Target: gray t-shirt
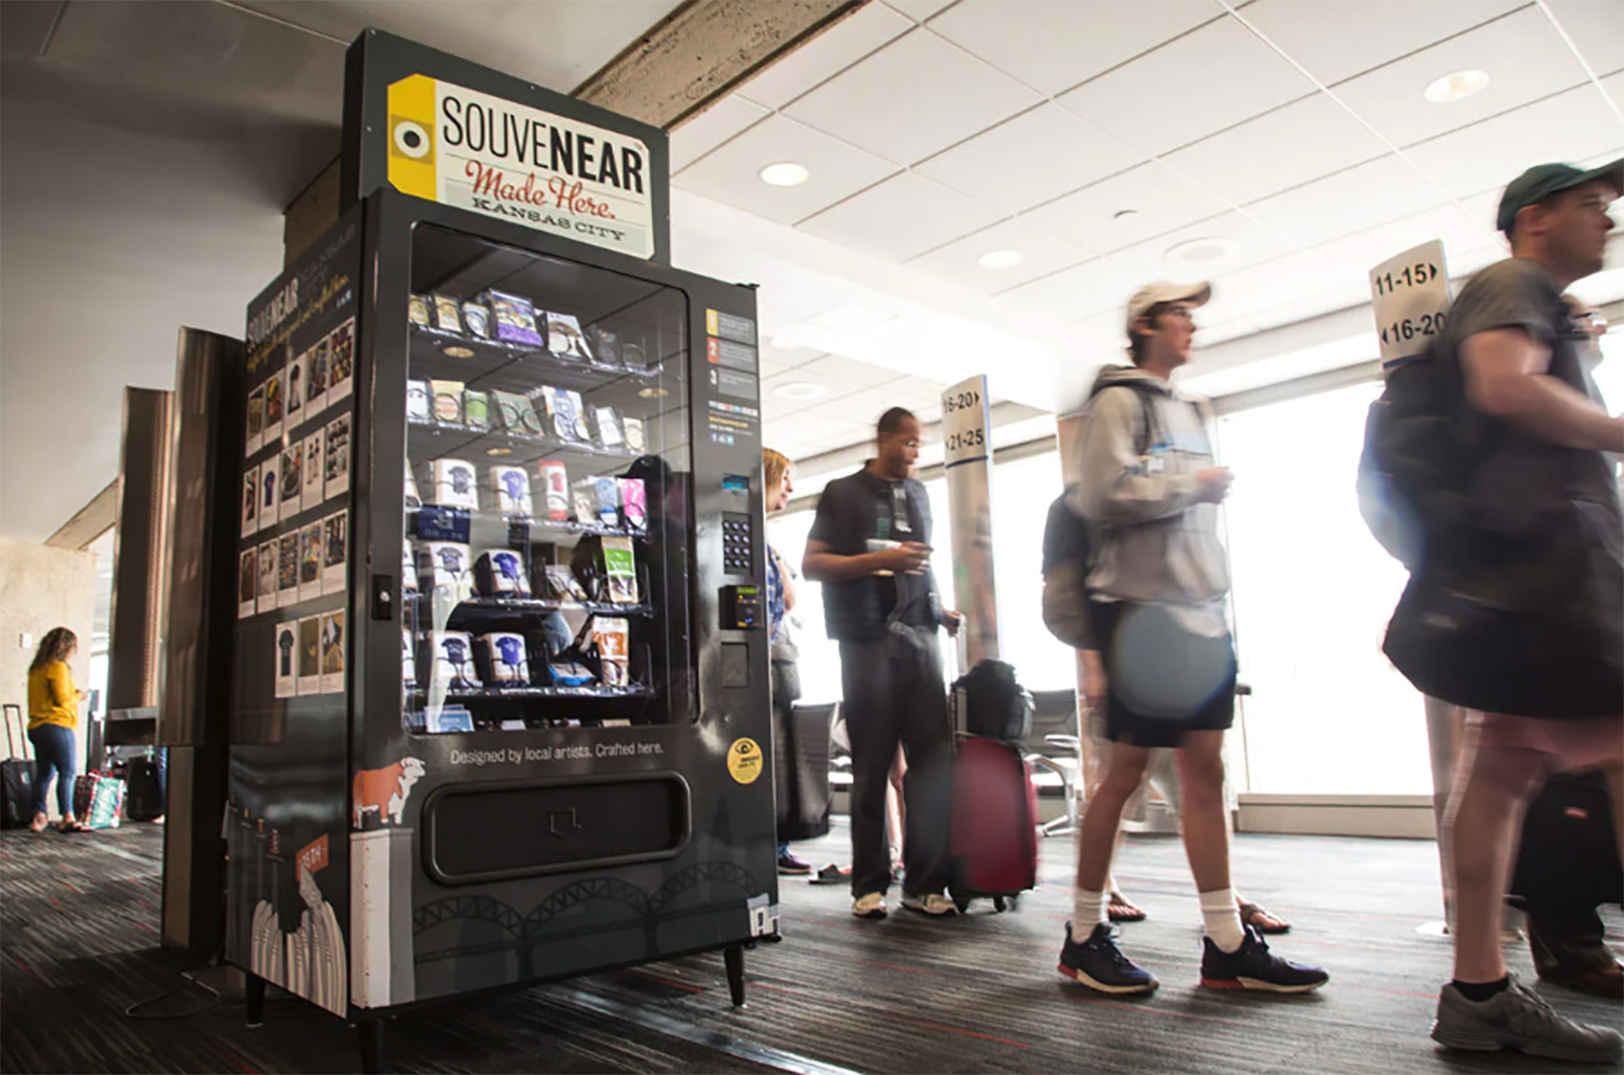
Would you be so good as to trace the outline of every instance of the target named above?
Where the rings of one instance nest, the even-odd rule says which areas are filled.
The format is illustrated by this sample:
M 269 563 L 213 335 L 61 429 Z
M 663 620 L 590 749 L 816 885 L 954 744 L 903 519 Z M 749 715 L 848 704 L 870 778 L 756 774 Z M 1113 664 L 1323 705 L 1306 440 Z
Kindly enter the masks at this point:
M 1504 420 L 1472 411 L 1468 402 L 1465 412 L 1472 427 L 1466 436 L 1475 457 L 1467 492 L 1490 528 L 1512 539 L 1547 534 L 1565 522 L 1575 502 L 1586 502 L 1590 511 L 1599 510 L 1618 525 L 1624 525 L 1613 466 L 1603 452 L 1560 447 L 1530 436 Z M 1601 399 L 1579 356 L 1590 340 L 1583 326 L 1573 319 L 1557 281 L 1541 264 L 1526 258 L 1510 258 L 1480 271 L 1465 287 L 1451 309 L 1439 355 L 1460 374 L 1460 347 L 1472 336 L 1495 329 L 1520 328 L 1551 352 L 1548 374 L 1600 403 Z

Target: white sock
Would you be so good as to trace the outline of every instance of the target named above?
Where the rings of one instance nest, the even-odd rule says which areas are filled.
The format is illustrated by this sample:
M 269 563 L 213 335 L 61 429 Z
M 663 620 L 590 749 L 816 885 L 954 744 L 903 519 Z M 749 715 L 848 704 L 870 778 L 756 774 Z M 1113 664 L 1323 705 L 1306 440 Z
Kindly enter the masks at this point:
M 1231 953 L 1237 950 L 1245 939 L 1235 895 L 1231 887 L 1198 894 L 1206 934 L 1222 952 Z
M 1106 912 L 1107 894 L 1103 892 L 1083 890 L 1079 888 L 1074 891 L 1072 935 L 1074 940 L 1080 943 L 1086 940 L 1097 924 L 1108 921 Z

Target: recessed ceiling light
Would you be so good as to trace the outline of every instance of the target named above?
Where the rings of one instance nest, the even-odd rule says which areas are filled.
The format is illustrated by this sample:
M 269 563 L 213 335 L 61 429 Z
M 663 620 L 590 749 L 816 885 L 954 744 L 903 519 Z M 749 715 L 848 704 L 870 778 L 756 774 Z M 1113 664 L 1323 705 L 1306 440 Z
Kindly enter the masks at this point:
M 762 168 L 758 174 L 761 181 L 770 185 L 781 187 L 789 187 L 799 185 L 807 181 L 810 172 L 803 166 L 793 162 L 778 162 Z
M 512 448 L 503 446 L 490 447 L 486 449 L 487 456 L 498 457 L 507 456 L 512 454 Z
M 643 388 L 638 391 L 638 397 L 645 399 L 656 399 L 668 397 L 668 391 L 663 388 L 650 386 Z
M 1020 252 L 1012 250 L 994 250 L 981 255 L 977 263 L 985 268 L 997 270 L 1013 267 L 1024 259 Z
M 1194 239 L 1179 243 L 1167 250 L 1165 257 L 1167 263 L 1173 266 L 1184 266 L 1204 274 L 1221 267 L 1231 260 L 1244 247 L 1240 241 L 1229 237 L 1214 236 Z
M 824 385 L 808 382 L 788 382 L 774 387 L 774 394 L 784 398 L 802 400 L 809 400 L 821 398 L 826 394 L 827 390 Z
M 1113 216 L 1114 221 L 1121 222 L 1130 220 L 1138 215 L 1138 210 L 1130 208 L 1125 208 L 1116 212 Z
M 1448 74 L 1430 83 L 1423 92 L 1425 99 L 1432 103 L 1441 104 L 1457 102 L 1473 95 L 1485 88 L 1490 83 L 1490 77 L 1487 72 L 1475 69 L 1467 69 Z

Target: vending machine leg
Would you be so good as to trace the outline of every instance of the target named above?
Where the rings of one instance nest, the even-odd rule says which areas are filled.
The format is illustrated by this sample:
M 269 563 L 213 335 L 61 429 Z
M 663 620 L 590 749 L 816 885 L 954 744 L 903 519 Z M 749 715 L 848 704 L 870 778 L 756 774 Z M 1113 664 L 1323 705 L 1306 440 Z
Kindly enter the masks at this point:
M 744 950 L 742 945 L 732 945 L 724 949 L 724 956 L 732 1004 L 736 1007 L 745 1006 Z
M 368 1075 L 375 1075 L 383 1071 L 383 1064 L 385 1029 L 385 1021 L 381 1018 L 363 1020 L 356 1024 L 362 1062 L 362 1071 Z
M 265 979 L 253 973 L 246 973 L 245 978 L 246 1025 L 250 1028 L 257 1028 L 263 1025 L 264 1009 L 267 984 Z

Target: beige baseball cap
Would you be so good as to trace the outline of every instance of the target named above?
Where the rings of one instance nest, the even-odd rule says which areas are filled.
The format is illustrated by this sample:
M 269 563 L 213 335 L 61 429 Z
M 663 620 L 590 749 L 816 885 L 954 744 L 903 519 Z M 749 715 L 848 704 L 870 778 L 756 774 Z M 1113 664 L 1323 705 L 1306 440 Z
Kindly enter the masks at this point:
M 1145 285 L 1134 294 L 1127 304 L 1126 329 L 1131 336 L 1135 321 L 1153 306 L 1161 303 L 1184 302 L 1198 308 L 1208 302 L 1211 296 L 1210 282 L 1180 283 L 1157 281 Z

